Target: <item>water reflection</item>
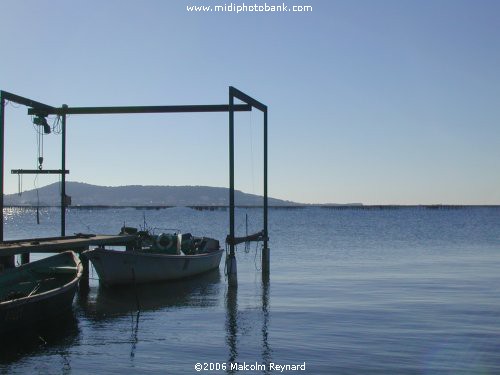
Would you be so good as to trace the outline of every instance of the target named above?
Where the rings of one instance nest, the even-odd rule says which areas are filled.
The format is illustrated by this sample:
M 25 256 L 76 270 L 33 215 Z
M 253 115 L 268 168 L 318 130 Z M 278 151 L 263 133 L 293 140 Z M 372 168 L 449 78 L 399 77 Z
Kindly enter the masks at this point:
M 269 274 L 264 273 L 262 277 L 262 330 L 261 328 L 262 336 L 262 362 L 266 365 L 266 369 L 269 369 L 269 363 L 272 362 L 272 350 L 269 344 L 268 337 L 269 315 Z M 268 374 L 268 371 L 264 372 Z
M 137 347 L 139 343 L 139 335 L 142 313 L 146 312 L 178 307 L 187 307 L 191 308 L 215 306 L 219 300 L 219 286 L 221 278 L 220 271 L 217 269 L 194 278 L 156 283 L 123 286 L 110 288 L 101 286 L 92 290 L 86 295 L 81 295 L 79 301 L 87 319 L 98 324 L 120 318 L 129 315 L 131 320 L 130 331 L 130 359 L 134 360 Z
M 140 316 L 140 310 L 138 310 L 135 316 L 135 324 L 134 321 L 134 316 L 132 313 L 132 330 L 131 339 L 132 345 L 131 349 L 130 356 L 133 359 L 135 357 L 135 353 L 138 341 L 139 322 Z
M 217 302 L 220 279 L 220 270 L 216 270 L 200 275 L 195 278 L 176 281 L 136 285 L 135 287 L 126 286 L 113 288 L 99 287 L 96 294 L 90 293 L 87 298 L 79 298 L 88 319 L 97 321 L 111 319 L 129 314 L 174 307 L 204 307 L 215 306 Z
M 238 326 L 238 315 L 237 292 L 237 284 L 229 283 L 227 288 L 226 297 L 226 343 L 228 347 L 229 351 L 229 356 L 227 362 L 228 364 L 237 362 L 238 354 L 237 344 Z M 232 374 L 237 371 L 229 368 L 228 369 L 227 373 Z
M 226 342 L 229 351 L 227 363 L 238 363 L 238 343 L 239 327 L 241 324 L 238 313 L 238 300 L 237 302 L 238 287 L 236 283 L 228 283 L 226 294 Z M 270 374 L 269 367 L 269 363 L 272 362 L 272 350 L 268 339 L 269 315 L 269 290 L 270 286 L 269 279 L 269 275 L 263 275 L 262 280 L 262 291 L 261 300 L 262 304 L 261 309 L 262 325 L 261 329 L 262 341 L 261 364 L 265 365 L 265 374 Z M 235 368 L 228 366 L 226 370 L 227 374 L 233 374 L 239 371 Z
M 47 320 L 34 326 L 30 326 L 23 330 L 17 331 L 0 336 L 0 364 L 4 364 L 13 363 L 24 356 L 51 352 L 55 350 L 65 358 L 65 368 L 70 368 L 70 364 L 67 356 L 71 347 L 77 344 L 79 337 L 78 321 L 72 311 L 59 316 L 55 319 Z

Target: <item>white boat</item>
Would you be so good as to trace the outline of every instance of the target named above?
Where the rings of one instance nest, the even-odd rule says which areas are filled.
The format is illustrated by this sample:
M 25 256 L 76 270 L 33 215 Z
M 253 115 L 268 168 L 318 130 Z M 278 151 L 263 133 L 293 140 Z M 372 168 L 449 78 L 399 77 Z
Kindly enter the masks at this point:
M 189 234 L 161 234 L 156 236 L 150 235 L 139 236 L 139 246 L 124 251 L 99 248 L 87 251 L 83 253 L 93 264 L 102 283 L 109 286 L 123 284 L 137 284 L 173 280 L 190 277 L 218 268 L 224 251 L 219 245 L 219 241 L 205 237 L 194 237 Z

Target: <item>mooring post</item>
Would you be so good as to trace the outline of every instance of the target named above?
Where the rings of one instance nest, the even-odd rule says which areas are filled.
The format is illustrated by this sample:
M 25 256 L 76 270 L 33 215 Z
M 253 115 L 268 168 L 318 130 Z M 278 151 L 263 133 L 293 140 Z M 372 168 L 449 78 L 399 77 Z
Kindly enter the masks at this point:
M 85 293 L 89 291 L 89 261 L 87 257 L 81 253 L 79 253 L 79 257 L 83 267 L 83 271 L 82 276 L 79 283 L 80 291 L 81 293 Z
M 30 262 L 30 253 L 22 253 L 21 256 L 21 264 L 26 264 Z
M 234 254 L 232 256 L 230 253 L 226 259 L 226 265 L 227 273 L 229 284 L 234 285 L 238 284 L 237 283 L 237 263 L 236 258 Z

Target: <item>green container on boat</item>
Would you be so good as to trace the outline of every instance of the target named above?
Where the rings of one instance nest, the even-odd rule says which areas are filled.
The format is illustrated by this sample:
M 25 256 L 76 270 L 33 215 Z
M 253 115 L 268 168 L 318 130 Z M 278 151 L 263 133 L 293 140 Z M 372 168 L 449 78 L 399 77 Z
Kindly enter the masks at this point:
M 174 234 L 161 233 L 161 234 L 157 236 L 151 248 L 151 252 L 169 254 L 177 254 L 178 235 Z

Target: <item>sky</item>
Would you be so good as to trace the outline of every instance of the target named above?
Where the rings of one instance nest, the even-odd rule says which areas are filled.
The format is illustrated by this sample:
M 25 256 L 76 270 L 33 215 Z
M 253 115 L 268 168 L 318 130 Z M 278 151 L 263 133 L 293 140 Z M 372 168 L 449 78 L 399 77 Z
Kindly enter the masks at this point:
M 235 87 L 269 106 L 269 196 L 304 203 L 418 204 L 500 204 L 500 2 L 493 0 L 290 0 L 214 1 L 204 0 L 88 0 L 83 2 L 55 0 L 0 0 L 0 89 L 57 107 L 63 104 L 74 106 L 228 104 L 228 86 Z M 193 185 L 228 186 L 228 113 L 211 114 L 73 115 L 67 119 L 67 156 L 68 180 L 107 186 L 130 185 Z M 24 176 L 21 184 L 10 169 L 36 169 L 38 153 L 36 130 L 25 107 L 9 103 L 5 106 L 5 192 L 12 193 L 59 181 L 57 176 Z M 263 115 L 257 110 L 236 114 L 236 189 L 262 195 Z M 311 6 L 312 12 L 188 12 L 188 6 L 231 6 L 248 5 Z M 53 134 L 43 137 L 44 169 L 60 169 L 60 136 Z M 51 115 L 49 124 L 58 121 Z

